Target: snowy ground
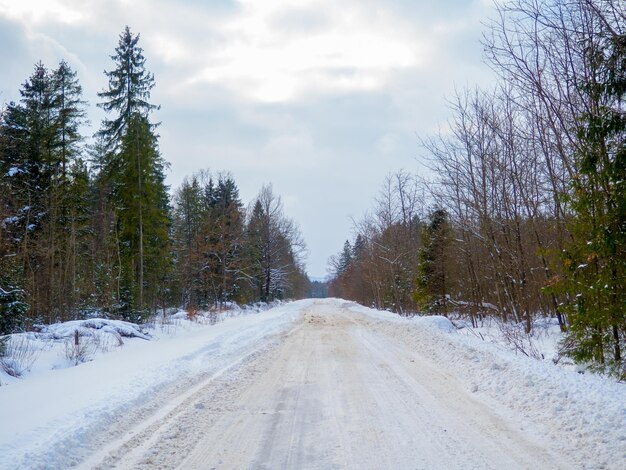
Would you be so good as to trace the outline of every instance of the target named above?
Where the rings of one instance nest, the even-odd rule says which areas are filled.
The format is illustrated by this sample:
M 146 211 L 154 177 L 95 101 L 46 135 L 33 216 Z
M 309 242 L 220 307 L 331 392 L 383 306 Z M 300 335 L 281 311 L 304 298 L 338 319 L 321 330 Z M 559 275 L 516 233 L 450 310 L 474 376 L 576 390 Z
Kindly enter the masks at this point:
M 0 451 L 0 468 L 64 468 L 78 463 L 122 429 L 157 412 L 171 396 L 180 395 L 186 388 L 206 379 L 260 351 L 297 320 L 305 302 L 256 313 L 251 309 L 212 326 L 208 320 L 188 321 L 179 315 L 147 332 L 152 340 L 123 338 L 124 344 L 120 347 L 115 337 L 100 331 L 95 332 L 100 338 L 99 343 L 108 345 L 93 352 L 91 361 L 73 367 L 65 352 L 68 335 L 71 344 L 76 325 L 58 325 L 51 336 L 61 336 L 58 340 L 50 340 L 46 331 L 38 340 L 34 334 L 21 335 L 31 341 L 31 348 L 36 350 L 37 359 L 29 372 L 19 379 L 0 374 Z
M 418 468 L 626 468 L 626 387 L 610 379 L 560 368 L 549 360 L 538 361 L 455 327 L 442 317 L 405 319 L 335 299 L 297 302 L 257 314 L 232 318 L 212 326 L 185 322 L 150 331 L 150 340 L 121 336 L 124 346 L 109 345 L 91 361 L 72 367 L 60 348 L 64 343 L 43 351 L 32 372 L 23 379 L 0 378 L 7 385 L 0 388 L 0 468 L 62 468 L 77 464 L 81 468 Z
M 583 365 L 577 365 L 560 351 L 560 342 L 563 338 L 563 334 L 560 329 L 556 318 L 537 317 L 534 321 L 531 334 L 525 334 L 525 324 L 504 323 L 499 317 L 488 317 L 478 322 L 478 326 L 472 327 L 469 321 L 462 319 L 455 319 L 453 314 L 451 318 L 454 325 L 462 335 L 473 336 L 487 342 L 497 344 L 516 353 L 542 361 L 550 361 L 564 368 L 583 373 L 587 368 Z

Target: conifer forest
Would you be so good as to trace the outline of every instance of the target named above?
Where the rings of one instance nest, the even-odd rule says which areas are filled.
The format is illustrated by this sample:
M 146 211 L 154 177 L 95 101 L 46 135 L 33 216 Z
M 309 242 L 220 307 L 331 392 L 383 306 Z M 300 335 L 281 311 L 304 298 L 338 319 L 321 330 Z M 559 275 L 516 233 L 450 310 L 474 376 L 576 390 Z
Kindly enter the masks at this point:
M 171 196 L 165 184 L 166 159 L 159 151 L 159 126 L 152 113 L 160 107 L 149 100 L 156 81 L 148 69 L 138 35 L 126 27 L 120 36 L 96 102 L 107 114 L 92 140 L 81 134 L 81 127 L 88 118 L 88 105 L 76 73 L 64 60 L 52 69 L 39 61 L 21 87 L 19 103 L 11 102 L 0 113 L 0 220 L 0 334 L 16 332 L 36 324 L 78 319 L 95 315 L 141 321 L 165 307 L 208 308 L 235 301 L 245 303 L 304 296 L 309 285 L 301 262 L 305 247 L 297 225 L 284 214 L 281 199 L 269 184 L 261 189 L 249 208 L 243 205 L 236 182 L 229 173 L 201 170 L 185 179 Z

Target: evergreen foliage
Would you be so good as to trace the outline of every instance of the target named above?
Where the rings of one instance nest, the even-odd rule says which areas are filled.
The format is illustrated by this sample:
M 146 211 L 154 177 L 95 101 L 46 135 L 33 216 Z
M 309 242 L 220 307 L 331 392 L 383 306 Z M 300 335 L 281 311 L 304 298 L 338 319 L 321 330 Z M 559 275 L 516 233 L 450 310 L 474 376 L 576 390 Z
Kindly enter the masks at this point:
M 75 74 L 66 62 L 61 62 L 56 70 L 49 72 L 42 63 L 36 64 L 33 74 L 22 86 L 20 104 L 11 103 L 5 111 L 0 130 L 3 136 L 1 171 L 5 178 L 4 185 L 11 195 L 4 209 L 9 212 L 4 224 L 5 235 L 14 245 L 9 249 L 19 260 L 21 286 L 28 294 L 30 308 L 43 320 L 67 318 L 73 307 L 72 302 L 74 295 L 67 262 L 71 240 L 67 229 L 68 215 L 72 209 L 70 200 L 71 180 L 68 176 L 68 169 L 79 156 L 81 136 L 78 129 L 84 121 L 84 102 L 81 98 L 82 91 Z
M 626 377 L 626 360 L 623 355 L 626 339 L 626 115 L 623 104 L 626 93 L 626 36 L 604 31 L 604 36 L 597 42 L 590 42 L 587 47 L 587 60 L 594 73 L 584 88 L 591 104 L 588 111 L 582 118 L 578 133 L 580 147 L 575 158 L 577 173 L 573 180 L 569 200 L 575 215 L 570 224 L 572 240 L 564 254 L 566 291 L 574 300 L 569 311 L 570 329 L 569 334 L 570 354 L 580 361 L 593 361 L 602 367 L 607 367 Z
M 198 276 L 200 272 L 198 248 L 200 239 L 201 226 L 206 214 L 206 207 L 203 188 L 201 181 L 203 172 L 184 179 L 174 196 L 172 241 L 175 278 L 174 299 L 178 300 L 183 306 L 195 308 L 205 302 Z
M 115 237 L 116 260 L 109 260 L 117 263 L 117 283 L 114 302 L 111 306 L 115 312 L 129 319 L 138 319 L 165 302 L 162 294 L 170 263 L 169 252 L 169 202 L 164 174 L 165 164 L 158 151 L 157 137 L 154 132 L 155 125 L 149 122 L 149 113 L 159 107 L 149 103 L 150 91 L 155 85 L 153 75 L 145 69 L 145 59 L 142 48 L 138 46 L 139 35 L 133 36 L 128 26 L 121 35 L 113 57 L 114 69 L 105 73 L 109 81 L 108 89 L 97 95 L 105 101 L 98 104 L 109 114 L 113 114 L 113 118 L 104 120 L 98 134 L 103 146 L 99 164 L 101 171 L 99 177 L 112 212 L 112 225 L 102 228 L 111 231 L 105 237 Z M 106 269 L 105 273 L 111 273 L 112 269 Z
M 247 276 L 262 301 L 269 301 L 300 295 L 306 291 L 309 285 L 303 280 L 307 277 L 302 270 L 300 258 L 305 248 L 299 230 L 292 220 L 288 219 L 283 213 L 282 200 L 274 194 L 271 185 L 262 188 L 254 204 L 248 225 L 247 237 L 249 261 L 247 269 Z
M 0 336 L 22 330 L 37 322 L 61 321 L 95 315 L 120 317 L 141 322 L 160 307 L 211 308 L 231 301 L 252 302 L 307 294 L 308 284 L 300 258 L 303 245 L 296 226 L 283 215 L 280 199 L 265 187 L 257 201 L 257 213 L 246 214 L 234 177 L 226 173 L 213 177 L 206 171 L 187 178 L 176 192 L 172 209 L 165 180 L 166 162 L 159 152 L 158 139 L 150 114 L 159 107 L 150 102 L 150 92 L 155 84 L 153 75 L 147 71 L 139 37 L 125 27 L 113 56 L 113 69 L 105 73 L 109 86 L 98 95 L 107 116 L 90 146 L 85 145 L 79 129 L 86 123 L 86 105 L 77 75 L 64 60 L 51 72 L 40 61 L 20 89 L 21 100 L 0 110 L 0 248 Z
M 51 74 L 52 98 L 54 107 L 56 111 L 56 121 L 54 125 L 55 138 L 54 139 L 58 154 L 56 161 L 55 173 L 63 181 L 72 162 L 80 153 L 79 143 L 83 140 L 78 128 L 84 124 L 86 119 L 85 102 L 82 98 L 82 89 L 76 74 L 65 61 L 61 61 L 58 68 Z
M 5 335 L 21 331 L 25 324 L 26 317 L 28 310 L 28 305 L 25 299 L 25 294 L 23 290 L 20 286 L 21 284 L 17 270 L 14 266 L 12 271 L 8 271 L 7 268 L 11 268 L 5 261 L 3 264 L 4 271 L 0 273 L 0 335 Z
M 267 296 L 264 286 L 264 271 L 263 267 L 264 259 L 263 255 L 264 251 L 264 247 L 263 243 L 265 226 L 264 223 L 264 210 L 260 200 L 256 198 L 248 223 L 246 233 L 246 249 L 245 254 L 247 263 L 247 270 L 250 286 L 252 291 L 250 298 L 257 298 L 263 301 L 268 301 Z
M 124 134 L 135 113 L 147 119 L 151 111 L 158 109 L 159 107 L 149 102 L 151 91 L 155 85 L 154 76 L 145 69 L 146 59 L 143 55 L 143 49 L 138 46 L 140 35 L 133 36 L 127 25 L 119 38 L 118 45 L 115 49 L 115 54 L 110 56 L 114 63 L 113 70 L 104 72 L 109 81 L 108 88 L 97 94 L 103 101 L 97 105 L 104 109 L 107 114 L 113 113 L 113 118 L 104 120 L 99 134 L 105 139 L 107 151 L 116 151 L 121 143 Z
M 443 209 L 436 209 L 429 215 L 429 224 L 424 226 L 422 230 L 422 246 L 420 250 L 417 286 L 415 297 L 417 303 L 424 311 L 447 314 L 447 300 L 448 296 L 447 281 L 447 260 L 450 243 L 450 231 L 447 211 Z
M 249 302 L 264 301 L 304 295 L 309 287 L 306 277 L 302 270 L 298 256 L 300 243 L 294 224 L 283 216 L 280 201 L 268 188 L 264 188 L 254 203 L 248 217 L 243 208 L 237 186 L 232 176 L 228 174 L 211 175 L 208 171 L 202 171 L 185 180 L 175 195 L 173 212 L 174 216 L 173 241 L 176 278 L 178 285 L 177 298 L 181 299 L 183 305 L 191 308 L 219 306 L 228 301 Z M 272 215 L 268 218 L 267 206 Z
M 337 268 L 336 275 L 341 276 L 348 272 L 353 261 L 353 250 L 349 240 L 346 240 L 344 244 L 343 250 L 340 255 L 338 262 Z
M 127 315 L 134 315 L 148 306 L 154 308 L 160 303 L 159 293 L 169 266 L 168 227 L 169 223 L 168 198 L 164 181 L 163 162 L 158 153 L 156 139 L 151 130 L 147 118 L 135 113 L 128 126 L 122 140 L 116 164 L 107 176 L 112 185 L 111 197 L 115 208 L 121 267 L 121 296 L 118 300 L 120 311 Z

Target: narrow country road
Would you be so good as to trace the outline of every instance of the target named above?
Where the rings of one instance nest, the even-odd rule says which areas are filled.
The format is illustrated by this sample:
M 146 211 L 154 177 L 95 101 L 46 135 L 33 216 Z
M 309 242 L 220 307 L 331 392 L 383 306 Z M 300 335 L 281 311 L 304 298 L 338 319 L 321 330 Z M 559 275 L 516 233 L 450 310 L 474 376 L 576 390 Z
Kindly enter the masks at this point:
M 410 350 L 401 340 L 377 329 L 365 318 L 333 304 L 320 301 L 308 308 L 297 326 L 261 351 L 251 355 L 220 375 L 195 386 L 177 401 L 127 435 L 119 437 L 84 464 L 90 468 L 133 468 L 234 469 L 239 468 L 294 469 L 365 468 L 378 469 L 468 469 L 568 468 L 561 456 L 555 456 L 536 442 L 529 442 L 528 434 L 478 401 L 452 377 L 438 370 L 434 365 Z

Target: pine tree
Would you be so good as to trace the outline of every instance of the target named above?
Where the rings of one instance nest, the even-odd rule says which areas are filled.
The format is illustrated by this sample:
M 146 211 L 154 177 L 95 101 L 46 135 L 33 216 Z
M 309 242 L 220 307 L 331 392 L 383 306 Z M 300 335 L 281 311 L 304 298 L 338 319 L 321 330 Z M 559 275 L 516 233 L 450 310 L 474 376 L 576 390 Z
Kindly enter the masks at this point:
M 64 290 L 65 302 L 76 320 L 79 316 L 79 310 L 87 309 L 94 307 L 93 301 L 94 283 L 94 265 L 96 257 L 93 248 L 94 233 L 91 214 L 94 205 L 93 196 L 93 186 L 86 163 L 82 159 L 76 158 L 68 169 L 67 182 L 67 188 L 64 201 L 67 208 L 64 212 L 63 225 L 66 239 L 63 268 Z
M 24 244 L 27 244 L 28 234 L 40 227 L 40 223 L 45 214 L 45 197 L 50 186 L 51 177 L 53 138 L 54 134 L 52 96 L 50 74 L 40 61 L 30 78 L 23 84 L 20 91 L 21 99 L 19 104 L 9 103 L 2 124 L 2 133 L 6 142 L 0 163 L 2 172 L 10 178 L 9 183 L 14 198 L 15 224 L 20 223 L 20 228 L 24 233 L 22 239 Z
M 564 254 L 566 271 L 565 288 L 573 301 L 569 311 L 570 329 L 568 337 L 571 348 L 568 353 L 580 361 L 593 361 L 601 367 L 607 367 L 622 377 L 626 376 L 626 360 L 623 352 L 626 335 L 626 116 L 623 103 L 626 96 L 626 36 L 606 32 L 600 41 L 588 44 L 587 53 L 588 66 L 595 72 L 590 80 L 583 88 L 589 99 L 589 110 L 582 118 L 579 132 L 580 148 L 575 159 L 577 173 L 572 182 L 571 205 L 576 215 L 570 225 L 573 240 Z
M 114 113 L 114 118 L 104 120 L 99 134 L 105 145 L 102 180 L 112 198 L 115 223 L 111 236 L 115 238 L 119 268 L 117 295 L 119 312 L 126 316 L 144 315 L 146 306 L 154 308 L 164 300 L 159 295 L 170 263 L 168 251 L 169 202 L 164 180 L 165 163 L 158 152 L 157 137 L 154 132 L 156 125 L 149 122 L 149 113 L 159 107 L 149 103 L 150 91 L 154 86 L 154 76 L 146 71 L 143 51 L 138 45 L 139 35 L 134 37 L 127 26 L 119 39 L 115 55 L 111 56 L 116 66 L 113 70 L 105 73 L 109 80 L 108 89 L 98 94 L 104 101 L 98 105 L 109 114 Z
M 137 45 L 141 35 L 133 36 L 128 25 L 120 36 L 114 55 L 110 56 L 115 65 L 113 70 L 104 72 L 109 81 L 108 89 L 97 94 L 104 101 L 97 105 L 104 109 L 107 114 L 114 113 L 113 119 L 104 119 L 99 134 L 104 137 L 109 151 L 114 151 L 118 149 L 124 134 L 135 113 L 147 118 L 152 110 L 158 110 L 159 106 L 149 103 L 150 92 L 155 85 L 154 76 L 145 69 L 146 59 L 143 55 L 143 49 Z M 155 127 L 151 123 L 151 130 Z
M 292 221 L 284 216 L 280 198 L 274 195 L 271 185 L 262 188 L 254 204 L 247 231 L 248 252 L 252 255 L 251 263 L 248 268 L 248 274 L 258 289 L 261 301 L 270 301 L 276 299 L 281 299 L 294 294 L 294 280 L 300 281 L 297 271 L 302 271 L 299 257 L 305 248 L 298 229 Z
M 97 134 L 95 140 L 88 148 L 90 166 L 94 174 L 91 184 L 92 211 L 89 223 L 92 233 L 90 242 L 93 261 L 91 277 L 93 291 L 92 295 L 94 307 L 102 311 L 103 315 L 117 311 L 121 288 L 121 279 L 120 246 L 116 220 L 115 203 L 113 196 L 113 186 L 109 179 L 109 174 L 115 174 L 115 170 L 111 168 L 113 160 L 107 150 L 104 136 Z
M 1 171 L 7 176 L 7 187 L 12 195 L 10 210 L 13 214 L 5 228 L 9 237 L 16 242 L 16 249 L 22 268 L 21 278 L 34 314 L 48 320 L 64 318 L 71 307 L 66 300 L 71 298 L 66 285 L 66 269 L 68 234 L 66 230 L 66 221 L 69 208 L 66 201 L 68 188 L 66 169 L 79 154 L 78 143 L 81 139 L 78 129 L 84 118 L 84 102 L 80 99 L 81 89 L 75 74 L 65 62 L 61 62 L 57 70 L 50 72 L 39 62 L 30 78 L 22 85 L 20 104 L 10 104 L 3 120 L 1 132 L 7 144 L 3 147 Z
M 199 246 L 201 226 L 208 210 L 204 202 L 203 191 L 200 181 L 204 172 L 184 179 L 181 187 L 177 190 L 174 198 L 172 243 L 173 243 L 175 280 L 176 285 L 174 298 L 180 299 L 180 304 L 186 308 L 197 308 L 200 304 L 202 298 L 199 274 L 201 270 L 199 259 Z
M 45 137 L 48 124 L 46 118 L 49 114 L 50 100 L 49 74 L 42 63 L 37 63 L 31 76 L 22 86 L 20 103 L 9 103 L 3 116 L 1 132 L 3 144 L 1 149 L 0 170 L 3 181 L 3 193 L 10 197 L 4 198 L 2 233 L 3 245 L 0 269 L 3 274 L 2 284 L 3 294 L 0 303 L 3 313 L 5 329 L 12 329 L 23 313 L 12 308 L 14 304 L 14 294 L 19 293 L 23 298 L 26 294 L 32 300 L 37 284 L 33 278 L 40 272 L 40 259 L 35 241 L 41 232 L 42 221 L 45 216 L 45 197 L 47 186 L 46 176 L 48 172 L 44 161 Z
M 366 243 L 365 239 L 362 234 L 357 234 L 354 242 L 352 248 L 352 258 L 354 262 L 359 262 L 364 255 L 366 248 Z
M 247 277 L 252 288 L 252 294 L 250 300 L 255 300 L 267 301 L 264 288 L 264 280 L 263 257 L 264 245 L 263 241 L 265 220 L 263 206 L 258 198 L 254 204 L 246 229 L 245 258 Z
M 48 194 L 48 216 L 46 220 L 46 236 L 42 239 L 47 257 L 48 271 L 52 278 L 49 284 L 50 292 L 48 296 L 52 306 L 61 320 L 77 316 L 73 311 L 77 298 L 75 290 L 75 271 L 74 267 L 76 234 L 72 231 L 74 226 L 73 213 L 81 209 L 74 204 L 80 204 L 76 192 L 77 188 L 70 174 L 70 170 L 79 158 L 82 150 L 78 144 L 83 140 L 78 128 L 85 123 L 85 110 L 86 102 L 82 100 L 82 88 L 75 73 L 65 61 L 61 61 L 57 69 L 50 74 L 51 100 L 54 112 L 54 120 L 51 124 L 53 135 L 52 151 L 50 160 L 52 179 Z M 82 265 L 89 265 L 89 252 L 81 253 Z M 85 192 L 81 197 L 88 197 Z
M 337 268 L 337 274 L 340 276 L 348 272 L 353 261 L 353 249 L 349 241 L 350 240 L 346 240 L 344 244 L 343 250 L 340 255 L 339 262 Z
M 428 312 L 438 312 L 447 313 L 447 297 L 448 293 L 446 268 L 447 251 L 449 247 L 449 236 L 450 231 L 447 212 L 442 209 L 436 209 L 430 215 L 430 223 L 422 229 L 422 246 L 419 257 L 420 261 L 418 272 L 417 289 L 415 296 L 417 303 Z
M 4 259 L 2 263 L 2 270 L 0 273 L 0 335 L 4 335 L 21 331 L 25 324 L 26 317 L 29 307 L 25 298 L 25 292 L 21 286 L 23 282 L 21 278 L 20 269 L 11 259 Z
M 58 154 L 57 161 L 60 166 L 61 179 L 65 179 L 67 171 L 73 160 L 80 152 L 78 145 L 82 140 L 79 130 L 80 126 L 85 123 L 86 115 L 85 108 L 86 102 L 82 100 L 82 89 L 76 74 L 65 61 L 61 61 L 58 68 L 52 73 L 51 80 L 53 105 L 56 109 L 55 138 Z
M 168 197 L 164 181 L 164 163 L 159 155 L 155 137 L 146 118 L 136 114 L 129 124 L 121 143 L 119 173 L 113 175 L 116 183 L 113 195 L 117 210 L 117 221 L 122 263 L 123 288 L 121 309 L 127 314 L 132 310 L 142 311 L 146 306 L 155 307 L 162 299 L 158 298 L 159 288 L 163 286 L 164 276 L 169 267 L 168 247 L 169 243 L 169 233 Z

